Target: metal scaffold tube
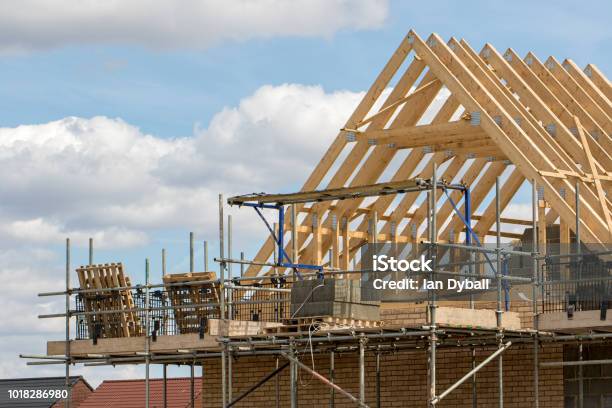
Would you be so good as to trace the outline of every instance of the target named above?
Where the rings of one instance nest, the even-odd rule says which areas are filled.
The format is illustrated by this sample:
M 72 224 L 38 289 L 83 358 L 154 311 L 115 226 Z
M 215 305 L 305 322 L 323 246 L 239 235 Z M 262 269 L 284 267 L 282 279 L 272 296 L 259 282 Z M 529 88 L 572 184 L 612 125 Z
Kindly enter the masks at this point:
M 533 274 L 532 293 L 533 325 L 535 330 L 533 346 L 533 355 L 534 361 L 533 365 L 534 397 L 534 407 L 539 408 L 539 339 L 538 332 L 539 328 L 538 301 L 538 287 L 539 277 L 538 270 L 537 249 L 536 245 L 537 241 L 537 185 L 534 178 L 532 181 L 532 262 Z
M 492 354 L 488 357 L 466 374 L 459 380 L 452 385 L 438 396 L 434 398 L 432 402 L 432 406 L 434 406 L 451 393 L 471 377 L 490 362 L 497 358 L 508 348 L 512 345 L 512 342 L 508 342 L 504 344 L 499 348 Z
M 583 366 L 581 363 L 578 367 L 578 408 L 584 408 L 584 383 Z M 583 345 L 581 342 L 578 346 L 578 354 L 579 362 L 583 362 Z
M 93 265 L 93 250 L 94 252 L 93 238 L 89 238 L 88 247 L 88 265 Z
M 65 278 L 66 288 L 65 305 L 66 309 L 65 326 L 65 354 L 66 358 L 65 367 L 65 383 L 67 391 L 67 396 L 64 404 L 66 408 L 70 408 L 71 402 L 71 393 L 72 395 L 70 376 L 70 303 L 70 293 L 71 289 L 70 278 L 70 265 L 71 261 L 70 244 L 70 239 L 66 238 L 66 253 Z
M 275 406 L 276 408 L 280 408 L 280 382 L 279 378 L 276 374 L 275 377 Z M 276 371 L 279 372 L 281 371 L 279 363 L 279 359 L 278 355 L 275 359 L 275 363 Z M 289 365 L 289 363 L 285 363 L 283 367 L 283 369 Z
M 298 404 L 297 385 L 298 376 L 297 365 L 297 359 L 295 353 L 295 348 L 292 341 L 289 347 L 290 372 L 290 401 L 291 408 L 297 408 Z
M 208 262 L 209 258 L 208 251 L 208 241 L 204 240 L 206 241 L 203 241 L 203 259 L 204 263 L 203 268 L 204 266 L 204 271 L 207 272 L 209 271 L 209 266 Z
M 167 408 L 168 404 L 167 393 L 167 364 L 163 363 L 163 383 L 162 394 L 163 408 Z
M 501 246 L 501 224 L 500 191 L 500 180 L 497 176 L 495 184 L 495 200 L 496 222 L 496 266 L 497 288 L 497 304 L 496 315 L 497 335 L 498 347 L 500 350 L 503 346 L 503 339 L 504 337 L 502 321 L 502 284 L 503 286 L 502 275 Z M 504 402 L 503 371 L 503 357 L 500 352 L 498 359 L 498 404 L 499 408 L 503 408 Z
M 335 381 L 335 351 L 331 350 L 333 351 L 330 351 L 330 381 L 333 382 Z M 332 387 L 330 390 L 330 402 L 329 404 L 330 408 L 333 408 L 335 405 L 335 389 Z
M 149 261 L 148 257 L 145 261 L 145 407 L 148 408 L 150 407 L 150 347 L 150 334 L 149 336 L 150 329 L 149 325 L 150 313 L 150 299 L 149 276 L 150 272 L 149 267 Z
M 576 181 L 575 188 L 575 207 L 576 223 L 575 227 L 576 247 L 576 252 L 580 255 L 581 251 L 580 214 L 580 188 L 579 181 Z M 584 389 L 583 366 L 579 364 L 578 369 L 578 408 L 584 408 Z M 578 347 L 579 361 L 583 361 L 583 345 L 581 342 Z M 578 266 L 579 270 L 579 278 L 582 277 L 581 271 L 582 259 L 579 258 Z
M 162 395 L 162 407 L 167 408 L 168 404 L 167 403 L 167 364 L 163 362 L 162 368 L 163 372 Z M 166 267 L 167 262 L 166 259 L 166 249 L 162 247 L 161 254 L 161 259 L 162 281 L 167 272 Z
M 227 404 L 227 389 L 226 366 L 227 345 L 223 344 L 221 348 L 221 377 L 222 407 L 225 408 Z M 225 257 L 224 250 L 224 228 L 223 195 L 219 193 L 219 251 L 221 260 Z M 220 268 L 220 281 L 219 285 L 220 289 L 220 319 L 225 319 L 225 288 L 224 284 L 225 280 L 225 265 L 224 261 L 219 262 Z
M 472 372 L 473 372 L 471 384 L 472 388 L 472 408 L 477 408 L 478 403 L 477 394 L 477 379 L 476 375 L 477 375 L 476 371 L 474 371 L 476 367 L 476 351 L 475 347 L 471 347 L 471 352 Z
M 189 236 L 189 269 L 190 273 L 195 271 L 194 254 L 194 233 L 190 231 Z
M 227 350 L 228 352 L 227 359 L 228 357 L 227 365 L 228 371 L 227 375 L 228 401 L 232 401 L 233 397 L 232 395 L 233 391 L 233 370 L 232 347 L 228 346 Z M 232 256 L 232 218 L 231 214 L 228 214 L 227 219 L 227 255 L 230 259 Z M 226 288 L 228 299 L 228 319 L 234 319 L 233 297 L 234 291 L 233 286 L 230 286 L 227 290 Z M 233 277 L 232 274 L 232 265 L 231 262 L 228 266 L 228 279 L 231 281 Z
M 429 355 L 428 359 L 429 379 L 428 405 L 432 408 L 435 404 L 436 394 L 436 348 L 437 344 L 436 321 L 436 294 L 434 288 L 430 292 L 429 307 L 430 326 L 429 341 Z M 437 189 L 433 187 L 430 191 L 429 214 L 430 256 L 433 266 L 430 275 L 430 281 L 434 283 L 435 279 L 434 273 L 436 266 L 437 220 L 436 214 L 437 208 Z M 432 180 L 431 184 L 435 186 L 437 182 L 437 166 L 435 162 L 433 165 Z
M 360 407 L 365 408 L 369 408 L 366 404 L 361 402 L 358 398 L 348 392 L 329 380 L 319 373 L 315 371 L 306 365 L 300 362 L 294 355 L 291 349 L 289 353 L 281 352 L 280 355 L 281 355 L 295 365 L 297 371 L 298 367 L 306 371 L 323 383 L 339 392 Z M 292 395 L 292 408 L 294 408 L 293 401 L 293 392 Z M 297 393 L 295 396 L 296 400 L 295 402 L 297 407 Z
M 190 403 L 191 407 L 195 407 L 195 366 L 194 368 L 195 361 L 193 361 L 190 366 Z
M 296 204 L 291 204 L 291 225 L 292 227 L 291 231 L 292 251 L 292 260 L 294 264 L 299 264 L 299 255 L 297 225 L 297 213 Z M 292 267 L 292 276 L 294 283 L 296 280 L 296 269 Z
M 375 365 L 376 369 L 376 407 L 379 408 L 381 407 L 381 365 L 380 367 L 381 360 L 380 362 L 381 355 L 380 350 L 376 350 L 376 361 Z
M 243 278 L 244 276 L 244 263 L 241 263 L 240 266 L 240 278 Z M 241 252 L 240 255 L 240 260 L 243 261 L 245 260 L 244 253 L 245 252 Z
M 364 337 L 359 338 L 359 400 L 361 404 L 365 404 L 365 345 L 368 340 Z

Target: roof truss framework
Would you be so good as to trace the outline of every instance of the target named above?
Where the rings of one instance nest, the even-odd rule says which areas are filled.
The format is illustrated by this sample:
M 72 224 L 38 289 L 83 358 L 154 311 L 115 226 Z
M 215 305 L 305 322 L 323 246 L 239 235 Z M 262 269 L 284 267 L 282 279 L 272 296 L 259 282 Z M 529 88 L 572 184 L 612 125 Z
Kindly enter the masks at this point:
M 611 84 L 602 72 L 590 63 L 582 72 L 570 59 L 560 63 L 550 56 L 543 64 L 532 52 L 522 58 L 510 48 L 503 55 L 487 43 L 478 54 L 465 41 L 452 38 L 446 43 L 434 33 L 425 41 L 410 30 L 302 187 L 302 191 L 350 187 L 431 177 L 434 162 L 447 182 L 465 182 L 472 189 L 473 228 L 482 239 L 489 234 L 495 219 L 495 205 L 487 201 L 498 177 L 501 181 L 501 209 L 508 208 L 523 183 L 534 179 L 549 207 L 548 222 L 558 220 L 575 229 L 575 184 L 580 186 L 581 234 L 585 243 L 610 243 L 612 224 L 611 205 L 608 192 L 612 179 L 612 119 Z M 303 203 L 296 204 L 297 211 L 302 214 L 297 243 L 301 263 L 324 264 L 323 254 L 332 249 L 335 266 L 347 267 L 357 248 L 371 238 L 371 219 L 378 219 L 376 241 L 417 242 L 424 228 L 427 203 L 421 192 L 410 192 L 400 196 L 388 195 L 367 199 L 360 197 L 348 200 L 319 202 L 310 206 Z M 464 228 L 460 219 L 455 216 L 450 202 L 442 195 L 437 203 L 440 240 L 458 240 Z M 255 261 L 266 262 L 273 254 L 273 239 L 268 238 L 255 257 Z M 246 274 L 252 276 L 261 272 L 261 266 L 251 265 Z M 505 219 L 509 225 L 526 225 L 525 220 Z M 377 103 L 386 88 L 393 86 L 385 101 Z M 460 194 L 454 192 L 449 195 L 462 207 Z M 348 152 L 342 162 L 335 163 L 346 148 Z M 503 236 L 516 237 L 518 233 L 501 231 Z M 292 243 L 287 238 L 287 253 L 291 253 Z M 292 227 L 288 222 L 285 231 Z

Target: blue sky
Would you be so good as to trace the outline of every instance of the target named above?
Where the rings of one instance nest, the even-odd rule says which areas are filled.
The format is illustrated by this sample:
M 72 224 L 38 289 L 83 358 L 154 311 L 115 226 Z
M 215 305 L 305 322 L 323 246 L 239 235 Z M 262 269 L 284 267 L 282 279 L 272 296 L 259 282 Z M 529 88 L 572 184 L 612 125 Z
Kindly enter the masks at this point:
M 217 194 L 297 189 L 407 32 L 413 27 L 424 39 L 432 32 L 466 39 L 478 51 L 488 41 L 501 51 L 512 46 L 521 56 L 532 50 L 544 61 L 550 54 L 561 60 L 569 56 L 581 66 L 593 63 L 610 76 L 612 65 L 610 16 L 612 5 L 609 1 L 441 1 L 421 2 L 370 0 L 338 0 L 252 1 L 248 11 L 240 11 L 245 2 L 206 0 L 206 10 L 187 0 L 179 8 L 169 0 L 160 0 L 150 7 L 139 0 L 123 3 L 93 2 L 79 8 L 59 0 L 49 9 L 41 0 L 24 0 L 18 6 L 11 2 L 0 3 L 0 166 L 0 276 L 8 283 L 1 291 L 6 306 L 0 312 L 0 376 L 33 375 L 16 356 L 21 352 L 43 352 L 44 339 L 61 337 L 61 322 L 39 324 L 35 314 L 57 310 L 58 304 L 46 304 L 34 295 L 39 291 L 60 289 L 63 277 L 63 239 L 69 235 L 74 241 L 74 265 L 85 263 L 87 237 L 96 236 L 96 262 L 123 261 L 136 282 L 142 280 L 145 256 L 153 260 L 153 277 L 159 274 L 160 248 L 168 248 L 170 271 L 182 272 L 188 268 L 188 230 L 197 231 L 197 269 L 201 269 L 201 240 L 209 239 L 211 256 L 217 256 Z M 234 212 L 236 223 L 235 246 L 251 256 L 266 233 L 254 215 Z M 97 382 L 108 371 L 87 372 Z M 125 377 L 142 374 L 139 370 L 122 372 Z M 39 373 L 60 373 L 49 368 Z

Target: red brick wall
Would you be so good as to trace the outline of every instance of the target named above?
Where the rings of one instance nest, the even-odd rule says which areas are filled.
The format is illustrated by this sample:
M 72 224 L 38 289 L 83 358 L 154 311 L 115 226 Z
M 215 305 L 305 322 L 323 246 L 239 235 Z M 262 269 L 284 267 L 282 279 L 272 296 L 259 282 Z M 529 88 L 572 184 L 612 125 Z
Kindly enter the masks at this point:
M 72 388 L 72 395 L 70 407 L 72 408 L 76 408 L 93 392 L 83 381 L 79 380 Z M 64 408 L 64 401 L 59 401 L 52 406 L 55 408 Z
M 427 378 L 426 350 L 412 350 L 381 355 L 381 406 L 392 407 L 426 407 Z M 533 397 L 532 345 L 513 346 L 504 353 L 504 394 L 506 407 L 522 408 L 530 405 Z M 437 386 L 438 394 L 471 369 L 471 352 L 469 348 L 439 349 L 437 363 Z M 234 397 L 274 369 L 276 358 L 267 356 L 241 357 L 233 363 L 233 389 Z M 563 372 L 561 368 L 540 369 L 540 408 L 558 408 L 563 406 Z M 304 371 L 300 371 L 299 402 L 302 406 L 325 406 L 329 404 L 330 389 Z M 358 397 L 358 357 L 356 353 L 344 354 L 336 353 L 336 381 L 338 385 Z M 220 407 L 220 359 L 207 359 L 204 363 L 204 375 L 202 399 L 204 407 Z M 477 374 L 478 407 L 496 406 L 498 401 L 497 378 L 497 362 L 495 361 Z M 271 408 L 275 406 L 275 380 L 274 377 L 236 406 L 241 407 L 260 407 Z M 438 405 L 447 408 L 472 407 L 471 381 L 467 381 Z M 375 355 L 368 353 L 366 357 L 366 402 L 371 406 L 375 406 Z M 289 406 L 289 367 L 279 374 L 281 406 Z M 563 357 L 562 346 L 553 345 L 540 350 L 541 361 L 560 361 Z M 315 355 L 315 370 L 329 377 L 329 355 Z M 354 407 L 353 403 L 337 392 L 335 398 L 336 407 Z M 477 362 L 481 361 L 495 349 L 477 349 Z M 310 354 L 305 353 L 299 358 L 306 364 L 311 365 Z M 285 362 L 280 356 L 280 365 Z

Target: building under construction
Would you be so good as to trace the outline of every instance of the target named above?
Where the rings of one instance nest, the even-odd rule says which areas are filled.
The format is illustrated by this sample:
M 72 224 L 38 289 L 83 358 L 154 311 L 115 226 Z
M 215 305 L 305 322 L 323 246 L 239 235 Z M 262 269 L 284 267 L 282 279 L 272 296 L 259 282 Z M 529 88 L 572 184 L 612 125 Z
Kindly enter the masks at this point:
M 33 364 L 65 364 L 67 380 L 73 365 L 146 364 L 162 365 L 181 364 L 202 370 L 202 390 L 192 390 L 192 406 L 219 407 L 355 406 L 368 407 L 612 407 L 612 314 L 607 314 L 612 293 L 611 209 L 608 192 L 612 179 L 612 85 L 593 64 L 580 69 L 572 60 L 540 59 L 532 53 L 521 56 L 510 48 L 502 54 L 488 43 L 478 53 L 467 42 L 453 38 L 446 41 L 434 33 L 425 40 L 410 30 L 298 192 L 287 194 L 248 194 L 219 200 L 219 252 L 212 267 L 196 273 L 191 242 L 191 270 L 169 274 L 163 266 L 163 282 L 151 282 L 147 271 L 145 282 L 132 282 L 120 262 L 72 267 L 67 242 L 66 289 L 40 296 L 65 296 L 66 311 L 39 317 L 66 319 L 66 339 L 48 339 L 46 356 L 23 355 Z M 392 280 L 395 273 L 375 271 L 370 258 L 373 253 L 431 260 L 432 270 L 415 273 L 419 289 L 406 293 L 396 290 L 378 292 L 371 290 L 373 279 Z M 270 232 L 258 253 L 251 257 L 233 256 L 231 224 L 223 213 L 228 204 L 261 218 Z M 423 280 L 461 282 L 489 281 L 486 290 L 453 291 L 421 286 Z M 147 388 L 147 407 L 167 404 L 150 401 Z

